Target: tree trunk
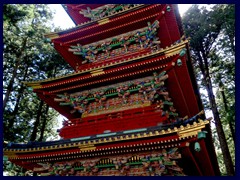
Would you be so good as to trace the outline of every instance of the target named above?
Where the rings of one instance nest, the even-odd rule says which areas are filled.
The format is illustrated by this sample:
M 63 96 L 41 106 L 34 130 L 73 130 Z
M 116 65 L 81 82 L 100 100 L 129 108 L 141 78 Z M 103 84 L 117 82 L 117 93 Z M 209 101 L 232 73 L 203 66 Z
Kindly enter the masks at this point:
M 234 170 L 234 166 L 232 160 L 228 146 L 223 129 L 217 108 L 214 94 L 213 93 L 211 86 L 211 84 L 209 84 L 207 90 L 209 98 L 211 109 L 212 109 L 215 122 L 217 132 L 219 139 L 220 145 L 222 152 L 227 172 L 227 175 L 232 176 L 235 174 Z
M 47 105 L 46 108 L 43 120 L 43 123 L 41 128 L 40 137 L 38 141 L 42 142 L 43 140 L 44 133 L 46 125 L 47 116 L 49 108 L 49 105 Z
M 37 114 L 36 120 L 34 124 L 33 131 L 31 135 L 30 141 L 35 141 L 37 136 L 37 129 L 39 125 L 42 112 L 42 108 L 44 103 L 41 99 L 39 106 Z
M 7 87 L 7 91 L 4 98 L 3 103 L 3 112 L 6 106 L 7 101 L 9 100 L 10 94 L 12 91 L 13 86 L 15 78 L 16 78 L 18 68 L 21 62 L 21 59 L 25 48 L 27 43 L 27 39 L 26 37 L 23 41 L 23 45 L 20 50 L 20 52 L 16 59 L 16 63 L 13 70 L 12 76 Z
M 24 90 L 24 86 L 21 82 L 21 86 L 18 92 L 16 103 L 14 109 L 12 113 L 12 118 L 10 119 L 9 120 L 8 128 L 11 129 L 13 126 L 14 122 L 16 118 L 17 112 L 18 114 L 19 104 Z M 24 73 L 23 81 L 25 81 L 26 77 L 27 77 L 28 71 L 29 66 L 27 66 Z
M 43 124 L 42 124 L 40 137 L 38 141 L 42 142 L 43 140 L 44 133 L 46 125 L 47 116 L 49 108 L 49 104 L 48 106 L 47 104 L 45 114 L 43 121 Z M 50 78 L 53 77 L 54 78 L 56 76 L 57 66 L 54 66 L 53 70 L 51 72 L 48 77 Z
M 3 102 L 3 112 L 6 106 L 6 104 L 10 96 L 10 94 L 12 91 L 15 78 L 16 77 L 18 68 L 20 64 L 20 59 L 22 57 L 17 58 L 16 64 L 13 70 L 13 73 L 11 78 L 7 87 L 7 89 Z
M 219 114 L 216 103 L 215 98 L 213 91 L 211 80 L 209 73 L 208 63 L 207 59 L 207 55 L 202 51 L 202 56 L 199 51 L 198 54 L 198 60 L 201 71 L 203 75 L 203 79 L 205 83 L 206 89 L 207 90 L 210 104 L 210 106 L 212 110 L 215 122 L 217 134 L 218 134 L 220 145 L 222 151 L 225 167 L 226 167 L 227 175 L 232 176 L 235 174 L 232 159 L 230 153 L 225 136 L 221 122 L 219 115 Z
M 234 144 L 235 144 L 235 132 L 233 126 L 233 125 L 230 120 L 232 117 L 229 116 L 229 110 L 228 106 L 227 101 L 224 90 L 222 88 L 220 91 L 221 93 L 224 106 L 225 111 L 227 116 L 228 122 L 230 129 L 230 130 Z M 223 88 L 222 86 L 222 82 L 221 84 L 220 82 L 219 87 Z

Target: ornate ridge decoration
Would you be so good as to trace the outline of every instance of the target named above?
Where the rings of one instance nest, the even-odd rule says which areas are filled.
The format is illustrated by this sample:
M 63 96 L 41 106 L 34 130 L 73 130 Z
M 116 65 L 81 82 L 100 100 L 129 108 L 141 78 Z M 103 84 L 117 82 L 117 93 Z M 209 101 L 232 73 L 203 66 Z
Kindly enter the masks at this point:
M 82 28 L 89 27 L 89 26 L 94 24 L 97 21 L 99 24 L 99 20 L 94 21 L 88 20 L 90 21 L 86 21 L 79 24 L 75 27 L 68 28 L 62 31 L 49 33 L 44 36 L 48 39 L 54 39 L 60 37 L 58 36 L 63 37 L 66 35 L 59 35 L 59 33 L 64 33 L 66 31 L 72 30 L 78 28 Z M 147 6 L 146 4 L 135 4 L 134 6 L 136 7 L 131 7 L 132 9 L 136 9 L 136 10 L 141 8 Z M 112 18 L 115 14 L 112 15 L 104 17 L 106 19 Z M 122 14 L 128 11 L 129 10 L 123 10 L 118 14 Z M 151 5 L 154 7 L 161 5 L 159 4 L 154 4 L 156 5 Z
M 82 9 L 78 12 L 81 14 L 85 17 L 92 19 L 90 20 L 92 21 L 99 20 L 104 18 L 109 17 L 116 14 L 120 12 L 121 13 L 125 11 L 131 10 L 135 8 L 141 7 L 144 4 L 107 4 L 94 9 L 87 7 L 87 9 Z
M 37 163 L 42 167 L 36 168 L 35 167 L 33 171 L 41 173 L 42 176 L 48 176 L 52 175 L 59 176 L 92 176 L 90 175 L 99 176 L 131 176 L 135 175 L 140 176 L 158 176 L 173 175 L 180 176 L 184 175 L 183 169 L 178 166 L 178 160 L 180 160 L 182 156 L 178 151 L 178 148 L 169 148 L 167 149 L 163 148 L 163 149 L 141 152 L 133 154 L 127 154 L 123 156 L 121 155 L 117 157 L 113 156 L 109 156 L 100 158 L 82 159 L 78 159 L 53 163 L 49 162 L 43 163 Z
M 132 81 L 128 81 L 124 83 L 120 83 L 116 84 L 106 87 L 102 87 L 92 90 L 82 92 L 78 92 L 73 94 L 68 95 L 67 93 L 58 95 L 57 96 L 61 98 L 54 98 L 54 101 L 60 102 L 60 105 L 70 105 L 73 109 L 71 113 L 77 112 L 81 113 L 85 117 L 91 115 L 99 114 L 98 111 L 105 113 L 108 111 L 112 112 L 118 110 L 120 110 L 126 106 L 133 108 L 132 105 L 137 104 L 135 105 L 145 106 L 151 102 L 155 102 L 160 96 L 164 96 L 164 100 L 158 100 L 159 106 L 163 106 L 163 104 L 169 104 L 170 99 L 166 90 L 163 86 L 165 81 L 168 77 L 168 75 L 165 75 L 165 70 L 159 74 L 155 73 L 154 72 L 154 76 L 139 79 Z M 116 107 L 120 103 L 122 107 Z M 114 99 L 114 97 L 118 97 L 118 99 Z M 174 107 L 172 111 L 175 112 Z M 167 102 L 162 102 L 165 100 Z M 112 98 L 111 100 L 108 98 Z
M 164 71 L 158 74 L 156 72 L 152 74 L 155 76 L 147 76 L 149 77 L 135 79 L 134 81 L 127 81 L 123 83 L 119 83 L 107 86 L 104 86 L 96 88 L 93 90 L 88 90 L 80 92 L 70 94 L 64 93 L 66 94 L 62 94 L 56 95 L 60 97 L 64 97 L 68 96 L 70 98 L 77 97 L 75 96 L 80 96 L 82 100 L 92 95 L 93 97 L 88 99 L 89 100 L 95 99 L 94 98 L 94 94 L 98 92 L 101 94 L 105 93 L 104 94 L 108 91 L 112 90 L 111 93 L 107 93 L 110 94 L 117 93 L 117 89 L 122 88 L 126 89 L 126 90 L 130 88 L 133 90 L 131 91 L 138 91 L 140 87 L 140 86 L 144 85 L 146 87 L 152 85 L 152 83 L 158 83 L 158 85 L 156 84 L 157 87 L 164 85 L 164 82 L 162 82 L 168 78 L 168 75 L 166 75 L 166 71 Z M 66 100 L 60 99 L 55 99 L 55 101 L 64 101 Z M 109 95 L 107 96 L 112 96 L 110 95 Z M 70 103 L 69 103 L 67 104 L 72 104 Z M 133 86 L 135 85 L 136 87 Z M 114 92 L 112 91 L 115 90 Z M 159 78 L 161 79 L 158 79 Z

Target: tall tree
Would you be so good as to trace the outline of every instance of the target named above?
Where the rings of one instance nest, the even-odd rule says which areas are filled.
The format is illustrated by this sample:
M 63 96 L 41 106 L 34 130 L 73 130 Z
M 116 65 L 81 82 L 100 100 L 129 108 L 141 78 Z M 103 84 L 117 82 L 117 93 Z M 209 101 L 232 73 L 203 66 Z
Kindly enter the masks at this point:
M 213 86 L 210 73 L 210 69 L 211 59 L 210 55 L 215 49 L 216 41 L 220 34 L 224 23 L 224 19 L 219 19 L 219 14 L 221 11 L 218 6 L 214 6 L 212 11 L 209 11 L 205 8 L 199 9 L 197 5 L 193 5 L 186 13 L 183 19 L 183 23 L 186 35 L 191 37 L 190 45 L 191 47 L 191 53 L 195 63 L 195 65 L 201 73 L 203 83 L 208 95 L 211 110 L 212 110 L 215 122 L 217 132 L 227 172 L 228 175 L 234 175 L 234 168 L 232 160 L 222 125 L 220 118 L 219 113 L 216 102 L 214 93 L 213 92 Z
M 36 120 L 35 120 L 33 129 L 30 139 L 30 141 L 35 141 L 37 136 L 37 129 L 40 122 L 41 115 L 42 113 L 42 109 L 44 104 L 43 100 L 41 100 L 38 107 L 37 115 Z
M 24 50 L 26 47 L 27 37 L 26 37 L 23 39 L 22 46 L 19 51 L 19 53 L 17 53 L 16 58 L 15 67 L 14 65 L 12 76 L 8 84 L 7 88 L 3 102 L 3 110 L 5 109 L 7 101 L 9 100 L 9 97 L 13 87 L 14 81 L 16 77 L 18 68 L 19 68 L 23 54 Z
M 56 123 L 58 113 L 54 110 L 43 103 L 41 112 L 40 109 L 42 103 L 37 96 L 22 83 L 22 81 L 28 81 L 41 80 L 48 77 L 53 77 L 59 75 L 63 75 L 72 71 L 70 67 L 54 49 L 51 43 L 47 43 L 44 39 L 44 34 L 53 31 L 53 27 L 49 21 L 52 17 L 52 12 L 49 10 L 47 5 L 35 4 L 4 4 L 3 10 L 3 40 L 4 44 L 3 49 L 3 84 L 4 106 L 3 120 L 4 130 L 4 140 L 7 141 L 18 142 L 18 143 L 41 139 L 46 140 L 49 136 L 56 137 L 57 133 L 54 127 Z M 22 169 L 15 166 L 6 166 L 7 170 L 12 171 L 12 175 L 21 175 Z
M 3 53 L 3 84 L 4 106 L 4 111 L 3 115 L 4 123 L 4 139 L 8 141 L 24 142 L 30 139 L 30 135 L 33 127 L 34 121 L 38 119 L 43 120 L 42 115 L 37 115 L 39 100 L 34 93 L 30 92 L 27 87 L 22 84 L 22 81 L 27 81 L 40 80 L 50 76 L 49 75 L 55 68 L 55 75 L 63 75 L 63 73 L 69 72 L 70 67 L 54 49 L 50 43 L 46 43 L 43 37 L 44 34 L 53 31 L 53 28 L 49 22 L 52 17 L 52 12 L 48 9 L 47 5 L 35 4 L 36 5 L 26 4 L 5 4 L 3 10 L 4 24 L 3 35 L 4 46 Z M 52 113 L 53 109 L 49 109 L 49 116 L 55 117 L 57 113 Z M 47 117 L 46 125 L 52 118 Z M 36 128 L 37 138 L 39 131 L 39 127 Z M 48 132 L 48 126 L 44 129 Z M 37 124 L 43 125 L 41 121 Z M 64 68 L 66 72 L 62 72 Z
M 228 125 L 229 125 L 232 138 L 233 138 L 234 143 L 235 145 L 235 131 L 233 123 L 234 123 L 234 118 L 232 114 L 231 116 L 231 110 L 228 105 L 229 103 L 228 104 L 227 99 L 225 94 L 225 90 L 224 86 L 222 82 L 220 82 L 219 85 L 220 90 L 219 90 L 221 94 L 221 97 L 224 108 L 224 110 L 227 114 L 227 117 L 226 117 Z
M 40 136 L 38 140 L 38 141 L 42 142 L 43 141 L 45 128 L 46 128 L 47 118 L 49 108 L 49 104 L 48 106 L 47 104 L 44 112 L 44 115 L 42 119 L 43 119 L 42 125 L 40 131 Z
M 3 35 L 4 45 L 4 75 L 7 77 L 4 82 L 5 87 L 4 94 L 3 108 L 4 110 L 8 101 L 9 101 L 10 95 L 14 90 L 14 86 L 17 87 L 14 83 L 19 78 L 18 74 L 22 74 L 20 69 L 24 70 L 29 65 L 29 61 L 31 61 L 35 52 L 36 46 L 36 42 L 41 42 L 40 37 L 42 40 L 43 33 L 47 31 L 43 29 L 50 30 L 50 28 L 47 28 L 45 24 L 47 19 L 52 15 L 47 12 L 44 5 L 16 5 L 18 4 L 10 5 L 5 4 L 4 7 L 4 31 Z M 8 70 L 10 65 L 11 72 Z
M 223 23 L 221 27 L 221 31 L 217 39 L 214 51 L 212 51 L 210 57 L 212 61 L 210 68 L 210 75 L 212 78 L 213 84 L 215 84 L 217 90 L 216 93 L 216 102 L 217 102 L 221 120 L 224 130 L 227 142 L 229 149 L 233 162 L 235 162 L 235 101 L 235 5 L 231 4 L 219 4 L 215 5 L 218 10 L 218 14 L 217 18 L 223 20 Z
M 8 128 L 10 129 L 12 128 L 16 117 L 18 112 L 20 100 L 21 100 L 25 86 L 24 88 L 24 84 L 21 84 L 19 89 L 18 92 L 16 99 L 16 104 L 15 104 L 13 112 L 12 112 L 10 117 L 9 115 L 9 121 Z M 27 77 L 28 73 L 28 65 L 25 69 L 23 76 L 23 81 L 25 81 Z
M 234 56 L 235 54 L 235 4 L 219 4 L 217 6 L 220 12 L 219 13 L 220 18 L 223 20 L 222 31 L 222 33 L 228 38 L 224 38 L 224 40 L 220 41 L 225 48 L 225 50 L 228 48 Z

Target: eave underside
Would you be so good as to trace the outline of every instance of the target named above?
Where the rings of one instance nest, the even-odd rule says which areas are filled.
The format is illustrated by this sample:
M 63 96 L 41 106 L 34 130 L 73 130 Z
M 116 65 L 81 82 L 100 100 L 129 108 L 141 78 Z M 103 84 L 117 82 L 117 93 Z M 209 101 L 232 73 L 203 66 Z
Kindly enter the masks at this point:
M 168 53 L 147 58 L 143 56 L 138 59 L 127 62 L 122 62 L 121 66 L 112 64 L 108 67 L 98 69 L 91 71 L 85 72 L 75 73 L 70 76 L 65 77 L 50 81 L 39 82 L 39 87 L 37 87 L 33 90 L 38 94 L 38 96 L 42 99 L 48 104 L 69 119 L 74 118 L 79 118 L 79 116 L 75 114 L 70 114 L 70 107 L 60 106 L 59 103 L 54 101 L 54 98 L 56 98 L 57 94 L 62 94 L 66 92 L 71 93 L 92 89 L 98 87 L 111 85 L 117 82 L 120 83 L 125 81 L 137 79 L 137 78 L 151 75 L 154 71 L 159 72 L 166 70 L 169 76 L 167 86 L 170 94 L 174 101 L 174 105 L 180 113 L 182 117 L 187 116 L 192 116 L 200 111 L 198 107 L 198 103 L 196 99 L 197 91 L 192 89 L 192 83 L 189 75 L 187 63 L 188 63 L 185 57 L 179 57 L 179 51 L 185 46 L 180 46 L 176 50 L 176 47 L 173 52 Z M 182 65 L 177 67 L 176 61 L 180 58 L 182 59 Z M 93 71 L 99 72 L 99 74 L 94 75 Z
M 60 148 L 55 150 L 51 149 L 41 150 L 37 150 L 27 153 L 22 151 L 17 152 L 17 156 L 10 156 L 10 161 L 31 170 L 35 167 L 40 167 L 37 163 L 56 162 L 64 162 L 79 159 L 79 161 L 83 161 L 97 157 L 100 159 L 102 158 L 118 156 L 124 154 L 143 154 L 149 152 L 153 152 L 169 148 L 178 148 L 182 156 L 180 163 L 180 167 L 184 169 L 185 174 L 190 175 L 207 175 L 209 176 L 218 175 L 215 167 L 214 161 L 210 155 L 212 150 L 211 148 L 205 148 L 208 146 L 205 139 L 198 139 L 198 132 L 205 130 L 205 124 L 209 124 L 206 120 L 197 124 L 189 125 L 179 128 L 179 130 L 175 129 L 164 131 L 159 131 L 157 136 L 157 131 L 141 135 L 137 138 L 133 136 L 126 135 L 121 139 L 114 141 L 114 139 L 104 138 L 100 141 L 91 141 L 93 144 L 82 141 L 72 141 L 71 146 L 66 144 Z M 196 142 L 200 143 L 201 150 L 197 153 L 194 147 Z M 71 147 L 75 145 L 75 148 Z

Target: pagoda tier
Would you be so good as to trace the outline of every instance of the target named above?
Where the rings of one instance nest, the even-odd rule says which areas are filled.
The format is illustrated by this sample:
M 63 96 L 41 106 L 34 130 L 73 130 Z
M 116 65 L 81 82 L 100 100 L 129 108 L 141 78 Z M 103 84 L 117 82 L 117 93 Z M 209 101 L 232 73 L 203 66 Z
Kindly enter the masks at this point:
M 56 49 L 63 57 L 76 71 L 80 69 L 82 70 L 93 67 L 105 65 L 111 62 L 113 56 L 123 50 L 118 46 L 124 45 L 122 41 L 129 43 L 129 49 L 134 49 L 134 41 L 135 45 L 140 43 L 140 41 L 148 42 L 153 40 L 153 34 L 155 40 L 160 42 L 160 48 L 165 48 L 178 41 L 183 34 L 179 20 L 179 14 L 175 11 L 178 11 L 176 5 L 157 4 L 151 5 L 141 4 L 143 5 L 135 5 L 127 7 L 123 12 L 117 12 L 108 17 L 101 17 L 100 20 L 93 20 L 85 21 L 81 20 L 83 16 L 81 14 L 73 16 L 75 19 L 79 19 L 82 23 L 74 28 L 60 32 L 48 34 L 46 37 L 51 39 Z M 81 6 L 75 5 L 66 5 L 71 9 L 74 7 L 83 9 L 89 6 L 92 9 L 99 5 L 86 5 Z M 94 62 L 85 64 L 82 67 L 82 63 L 86 63 L 86 57 L 91 55 L 96 56 Z M 78 52 L 82 55 L 77 55 L 71 52 L 71 47 L 81 47 Z M 105 52 L 104 47 L 112 50 L 112 55 Z M 149 51 L 145 46 L 143 54 Z M 146 32 L 143 28 L 151 28 Z M 127 54 L 131 56 L 130 50 Z M 95 54 L 97 48 L 99 52 Z M 106 57 L 107 53 L 108 57 Z
M 192 83 L 193 78 L 191 79 L 189 75 L 191 66 L 189 66 L 190 62 L 186 59 L 186 55 L 179 55 L 186 47 L 187 40 L 182 42 L 163 50 L 160 50 L 152 54 L 144 55 L 121 62 L 114 62 L 110 65 L 104 67 L 78 72 L 66 76 L 49 79 L 43 81 L 25 82 L 28 86 L 33 87 L 34 91 L 45 101 L 67 118 L 71 119 L 80 117 L 79 113 L 71 113 L 72 107 L 68 106 L 61 106 L 59 102 L 53 100 L 59 97 L 57 95 L 66 93 L 71 94 L 93 90 L 96 88 L 105 89 L 104 87 L 112 87 L 116 89 L 118 85 L 114 82 L 122 83 L 131 81 L 136 83 L 137 79 L 151 76 L 153 77 L 153 72 L 161 72 L 166 71 L 168 78 L 165 85 L 174 103 L 175 108 L 176 108 L 181 116 L 192 116 L 200 111 L 198 107 L 200 100 L 196 96 L 197 89 L 193 90 Z M 177 60 L 181 61 L 181 65 L 177 65 Z M 181 90 L 179 94 L 179 90 Z
M 25 145 L 19 144 L 8 144 L 8 146 L 4 151 L 4 155 L 7 155 L 10 161 L 27 169 L 38 173 L 43 176 L 59 175 L 64 176 L 86 176 L 90 175 L 107 176 L 142 176 L 146 175 L 163 176 L 175 175 L 179 176 L 186 175 L 215 175 L 217 171 L 212 164 L 210 159 L 212 154 L 210 142 L 206 138 L 209 125 L 209 120 L 203 121 L 196 117 L 185 121 L 172 124 L 162 127 L 158 126 L 149 128 L 111 133 L 100 134 L 93 136 L 87 136 L 80 138 L 72 138 L 72 139 L 41 143 L 37 142 L 31 142 Z

